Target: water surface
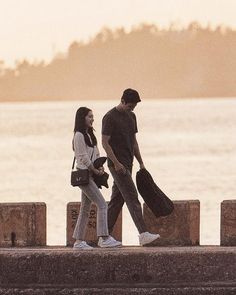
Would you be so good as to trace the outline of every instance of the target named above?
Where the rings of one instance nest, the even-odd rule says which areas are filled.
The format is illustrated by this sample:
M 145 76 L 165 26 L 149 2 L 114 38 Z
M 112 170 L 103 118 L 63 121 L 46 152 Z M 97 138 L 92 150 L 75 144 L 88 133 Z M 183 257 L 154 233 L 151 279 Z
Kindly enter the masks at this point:
M 199 199 L 201 203 L 201 244 L 219 244 L 220 234 L 220 204 L 222 200 L 231 199 L 236 199 L 236 99 L 164 99 L 162 100 L 143 100 L 137 107 L 135 111 L 138 121 L 138 139 L 141 151 L 146 167 L 152 174 L 156 182 L 164 192 L 174 200 Z M 75 112 L 79 106 L 87 106 L 93 109 L 95 117 L 94 124 L 101 154 L 105 154 L 100 143 L 101 120 L 106 111 L 116 105 L 116 101 L 71 101 L 63 102 L 1 103 L 0 108 L 0 132 L 1 136 L 0 147 L 0 202 L 9 202 L 38 201 L 47 203 L 48 245 L 66 244 L 66 203 L 73 201 L 80 201 L 80 191 L 70 186 L 69 180 L 73 154 L 71 148 L 71 143 Z M 124 226 L 123 238 L 124 244 L 138 244 L 137 231 L 126 208 L 124 208 Z M 110 189 L 102 189 L 104 195 L 107 201 L 110 196 Z M 135 162 L 134 169 L 134 176 L 139 166 Z M 110 178 L 110 187 L 112 183 Z

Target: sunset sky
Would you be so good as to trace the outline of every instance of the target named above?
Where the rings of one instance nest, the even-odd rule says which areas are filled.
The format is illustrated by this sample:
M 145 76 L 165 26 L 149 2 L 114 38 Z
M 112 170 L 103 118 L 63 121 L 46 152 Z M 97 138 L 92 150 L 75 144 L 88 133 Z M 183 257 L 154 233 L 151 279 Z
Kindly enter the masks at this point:
M 166 27 L 172 22 L 177 22 L 183 26 L 195 20 L 205 26 L 210 23 L 213 27 L 219 24 L 223 24 L 236 29 L 236 0 L 118 0 L 27 0 L 0 0 L 0 59 L 8 66 L 14 66 L 16 60 L 22 60 L 24 57 L 31 61 L 39 61 L 43 59 L 48 62 L 58 53 L 66 51 L 71 42 L 82 40 L 87 41 L 97 33 L 102 27 L 107 26 L 113 29 L 119 27 L 125 27 L 128 31 L 133 26 L 143 22 L 149 23 L 153 23 L 162 27 Z

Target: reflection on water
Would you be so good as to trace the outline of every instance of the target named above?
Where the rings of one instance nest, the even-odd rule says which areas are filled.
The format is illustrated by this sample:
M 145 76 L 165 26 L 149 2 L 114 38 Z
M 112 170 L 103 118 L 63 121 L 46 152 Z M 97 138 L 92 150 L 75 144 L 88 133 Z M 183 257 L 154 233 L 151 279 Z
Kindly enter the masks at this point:
M 174 200 L 189 199 L 199 199 L 201 203 L 201 244 L 219 244 L 220 218 L 220 201 L 227 199 L 236 199 L 236 193 L 235 185 L 236 175 L 236 99 L 196 99 L 186 100 L 177 99 L 173 100 L 142 101 L 135 110 L 137 115 L 139 131 L 138 136 L 141 151 L 147 168 L 152 174 L 158 185 Z M 73 201 L 80 201 L 80 193 L 77 189 L 70 186 L 69 180 L 72 161 L 71 140 L 76 109 L 80 106 L 87 106 L 93 109 L 95 117 L 94 125 L 99 143 L 101 138 L 100 133 L 102 115 L 119 101 L 82 101 L 78 102 L 5 103 L 1 104 L 0 119 L 0 131 L 1 135 L 0 150 L 0 174 L 1 178 L 0 193 L 1 202 L 43 201 L 47 203 L 48 239 L 48 244 L 65 244 L 66 218 L 66 203 Z M 138 244 L 137 231 L 125 207 L 123 234 L 124 244 Z M 109 201 L 110 189 L 102 189 L 105 199 Z M 133 174 L 137 171 L 138 166 L 135 162 Z M 102 155 L 104 153 L 100 143 L 99 147 Z

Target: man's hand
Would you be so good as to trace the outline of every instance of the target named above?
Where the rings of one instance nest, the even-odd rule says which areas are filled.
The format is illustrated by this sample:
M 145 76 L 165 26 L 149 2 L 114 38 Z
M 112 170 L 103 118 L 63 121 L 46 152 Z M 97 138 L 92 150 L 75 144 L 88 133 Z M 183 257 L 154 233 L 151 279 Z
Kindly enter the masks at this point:
M 126 169 L 123 164 L 120 163 L 120 162 L 116 162 L 118 163 L 114 164 L 114 167 L 117 173 L 122 174 L 126 174 Z

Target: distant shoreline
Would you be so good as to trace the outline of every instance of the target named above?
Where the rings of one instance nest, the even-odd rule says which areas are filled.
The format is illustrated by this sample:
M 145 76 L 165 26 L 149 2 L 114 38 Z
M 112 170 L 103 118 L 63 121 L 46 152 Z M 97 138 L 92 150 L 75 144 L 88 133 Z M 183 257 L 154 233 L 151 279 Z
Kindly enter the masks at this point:
M 118 97 L 115 98 L 109 99 L 108 98 L 94 99 L 79 99 L 81 98 L 75 99 L 44 99 L 46 100 L 42 99 L 36 100 L 38 99 L 30 100 L 26 100 L 28 99 L 22 100 L 0 100 L 0 103 L 22 103 L 41 102 L 63 102 L 82 101 L 98 101 L 96 102 L 103 101 L 115 101 L 121 99 Z M 236 96 L 226 96 L 222 97 L 212 96 L 205 96 L 201 97 L 168 97 L 148 98 L 141 98 L 143 102 L 147 100 L 172 100 L 192 100 L 217 99 L 223 100 L 226 99 L 236 99 Z

